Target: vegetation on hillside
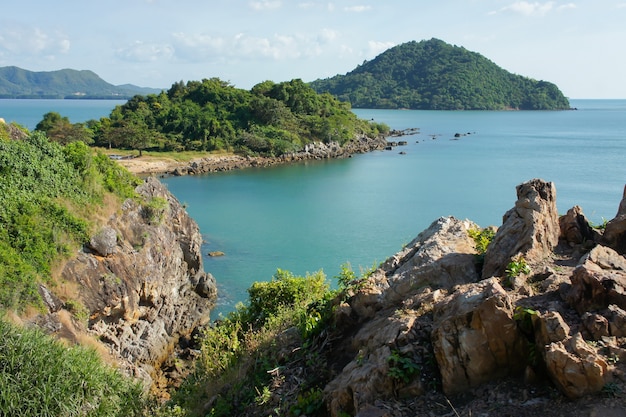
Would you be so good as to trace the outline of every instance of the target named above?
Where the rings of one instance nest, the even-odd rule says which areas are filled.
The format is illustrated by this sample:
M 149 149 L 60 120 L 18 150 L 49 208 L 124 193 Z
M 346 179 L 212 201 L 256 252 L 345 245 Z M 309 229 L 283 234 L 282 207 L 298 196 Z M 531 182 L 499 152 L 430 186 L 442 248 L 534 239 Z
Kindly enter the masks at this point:
M 30 71 L 13 66 L 0 67 L 0 98 L 7 99 L 23 99 L 27 98 L 48 99 L 79 98 L 102 99 L 127 99 L 137 94 L 157 93 L 158 89 L 143 88 L 131 85 L 115 86 L 101 79 L 97 74 L 87 70 L 80 71 L 71 69 L 66 69 L 54 71 L 38 72 Z
M 249 91 L 236 88 L 221 80 L 214 78 L 197 81 L 175 83 L 169 90 L 158 95 L 136 96 L 123 105 L 116 107 L 108 118 L 88 122 L 84 127 L 89 130 L 86 135 L 93 140 L 95 145 L 110 148 L 162 151 L 228 151 L 251 155 L 277 156 L 302 150 L 305 145 L 315 141 L 344 143 L 361 135 L 376 136 L 389 130 L 387 126 L 358 119 L 350 110 L 349 105 L 340 102 L 328 94 L 318 94 L 301 80 L 279 83 L 268 81 L 258 84 Z M 76 134 L 85 132 L 65 122 L 57 115 L 48 114 L 43 118 L 55 123 L 40 123 L 37 128 L 56 140 L 62 141 L 57 133 Z
M 132 197 L 138 180 L 103 154 L 96 154 L 82 142 L 73 142 L 63 147 L 48 140 L 44 134 L 36 132 L 20 140 L 0 139 L 0 308 L 13 308 L 22 309 L 29 305 L 38 303 L 37 283 L 50 283 L 53 266 L 72 253 L 88 239 L 91 226 L 90 216 L 96 211 L 90 209 L 102 203 L 105 193 L 114 193 L 120 197 Z
M 389 49 L 372 60 L 365 62 L 349 73 L 326 79 L 313 81 L 310 85 L 318 92 L 328 92 L 357 108 L 399 108 L 433 110 L 491 110 L 512 109 L 537 110 L 570 109 L 569 103 L 555 84 L 544 81 L 538 81 L 510 73 L 481 55 L 436 39 L 405 43 Z
M 239 304 L 236 310 L 207 328 L 202 338 L 202 352 L 195 371 L 162 409 L 163 414 L 182 416 L 243 416 L 247 415 L 316 416 L 327 415 L 322 391 L 330 376 L 330 368 L 322 348 L 330 339 L 333 330 L 330 321 L 334 301 L 345 288 L 331 291 L 325 276 L 321 271 L 304 277 L 279 269 L 270 282 L 256 282 L 248 289 L 249 299 L 246 304 Z M 350 268 L 344 267 L 344 273 L 351 277 L 355 277 Z M 289 374 L 294 368 L 300 369 L 298 375 Z

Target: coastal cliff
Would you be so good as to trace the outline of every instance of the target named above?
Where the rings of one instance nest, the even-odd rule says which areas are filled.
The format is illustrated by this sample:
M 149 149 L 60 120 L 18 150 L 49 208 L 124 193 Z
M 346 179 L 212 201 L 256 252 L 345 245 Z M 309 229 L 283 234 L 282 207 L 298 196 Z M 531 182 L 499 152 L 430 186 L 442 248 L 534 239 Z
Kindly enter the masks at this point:
M 159 391 L 172 384 L 171 379 L 181 375 L 164 375 L 165 368 L 174 373 L 182 372 L 171 365 L 177 356 L 189 343 L 193 332 L 209 321 L 209 313 L 216 296 L 215 282 L 212 276 L 204 272 L 200 248 L 202 240 L 197 224 L 189 217 L 184 208 L 157 179 L 150 177 L 135 190 L 144 200 L 127 199 L 119 209 L 93 237 L 87 245 L 66 263 L 61 275 L 64 288 L 52 290 L 71 294 L 73 303 L 63 302 L 44 286 L 40 290 L 49 310 L 47 315 L 38 317 L 35 321 L 50 332 L 67 339 L 84 342 L 91 338 L 97 339 L 100 350 L 129 374 L 144 380 L 147 386 Z M 70 320 L 68 311 L 76 317 L 83 317 L 85 321 Z

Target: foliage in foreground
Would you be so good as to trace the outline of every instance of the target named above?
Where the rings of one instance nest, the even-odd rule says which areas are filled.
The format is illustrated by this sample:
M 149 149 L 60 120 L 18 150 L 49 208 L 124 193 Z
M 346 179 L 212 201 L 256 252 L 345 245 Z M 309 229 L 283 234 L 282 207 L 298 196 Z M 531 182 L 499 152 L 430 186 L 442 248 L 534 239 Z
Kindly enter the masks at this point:
M 118 372 L 103 364 L 97 352 L 77 346 L 70 348 L 35 329 L 20 328 L 0 318 L 0 416 L 37 416 L 41 417 L 74 416 L 117 416 L 121 417 L 142 415 L 146 402 L 141 385 L 124 377 Z
M 38 303 L 37 283 L 50 281 L 52 268 L 55 263 L 66 257 L 87 240 L 92 227 L 89 219 L 94 207 L 101 204 L 105 193 L 113 193 L 122 198 L 135 196 L 134 189 L 140 181 L 103 154 L 94 155 L 91 149 L 81 142 L 74 142 L 63 147 L 48 140 L 44 134 L 36 132 L 21 140 L 0 140 L 0 307 L 21 309 L 28 305 Z
M 215 323 L 206 330 L 202 338 L 202 353 L 195 372 L 174 396 L 173 401 L 163 409 L 165 415 L 208 416 L 257 415 L 320 415 L 324 404 L 321 392 L 325 382 L 324 359 L 316 348 L 326 335 L 331 309 L 331 300 L 335 293 L 331 290 L 322 271 L 303 277 L 279 269 L 271 281 L 254 283 L 249 289 L 249 301 L 247 305 L 240 304 L 235 311 Z M 280 374 L 286 362 L 293 363 L 301 362 L 303 368 L 311 369 L 300 374 L 295 392 L 287 393 L 284 387 L 294 382 L 289 375 Z

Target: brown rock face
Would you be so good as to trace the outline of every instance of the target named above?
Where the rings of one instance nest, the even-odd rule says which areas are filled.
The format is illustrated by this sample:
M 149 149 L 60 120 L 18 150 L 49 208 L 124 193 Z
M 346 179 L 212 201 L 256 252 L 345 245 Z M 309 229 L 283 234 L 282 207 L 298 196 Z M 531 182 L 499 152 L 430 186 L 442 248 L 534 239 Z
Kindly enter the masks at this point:
M 623 197 L 620 203 L 616 217 L 607 223 L 603 238 L 606 245 L 612 248 L 622 255 L 626 253 L 626 187 L 625 185 Z
M 482 277 L 502 276 L 508 263 L 517 256 L 522 256 L 528 261 L 539 260 L 551 254 L 553 248 L 558 244 L 559 230 L 558 212 L 556 206 L 556 190 L 554 184 L 538 179 L 535 179 L 517 186 L 517 200 L 514 207 L 503 216 L 503 222 L 486 253 Z
M 432 336 L 434 353 L 441 372 L 443 391 L 448 394 L 458 393 L 493 379 L 521 371 L 525 365 L 525 340 L 520 333 L 513 317 L 514 311 L 512 301 L 495 278 L 458 287 L 456 291 L 435 306 L 433 331 Z
M 571 289 L 565 297 L 569 304 L 581 315 L 589 311 L 606 309 L 611 303 L 626 310 L 626 260 L 612 249 L 601 246 L 597 246 L 581 259 L 581 263 L 577 266 L 571 278 Z
M 188 335 L 198 326 L 207 322 L 216 292 L 213 277 L 203 271 L 200 247 L 202 240 L 197 224 L 190 218 L 179 203 L 159 181 L 149 177 L 136 191 L 147 201 L 162 199 L 163 204 L 142 204 L 133 200 L 127 200 L 119 213 L 111 218 L 106 226 L 91 240 L 90 247 L 68 262 L 62 274 L 65 280 L 78 283 L 81 300 L 89 312 L 89 329 L 110 347 L 111 353 L 144 368 L 150 374 L 171 352 L 178 338 Z

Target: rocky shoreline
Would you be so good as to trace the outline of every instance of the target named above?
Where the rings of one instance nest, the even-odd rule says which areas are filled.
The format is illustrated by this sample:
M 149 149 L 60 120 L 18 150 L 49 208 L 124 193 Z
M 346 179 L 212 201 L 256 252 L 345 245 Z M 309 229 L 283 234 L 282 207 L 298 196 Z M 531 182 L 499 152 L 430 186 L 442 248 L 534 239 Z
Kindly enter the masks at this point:
M 382 135 L 373 138 L 363 135 L 346 143 L 342 146 L 337 142 L 322 143 L 316 142 L 309 144 L 301 151 L 274 157 L 233 155 L 223 156 L 211 156 L 195 159 L 187 163 L 182 163 L 159 161 L 149 161 L 138 158 L 117 161 L 136 175 L 171 175 L 175 176 L 196 175 L 250 168 L 261 168 L 308 161 L 348 158 L 355 154 L 365 153 L 377 150 L 383 150 L 388 146 L 386 138 Z

